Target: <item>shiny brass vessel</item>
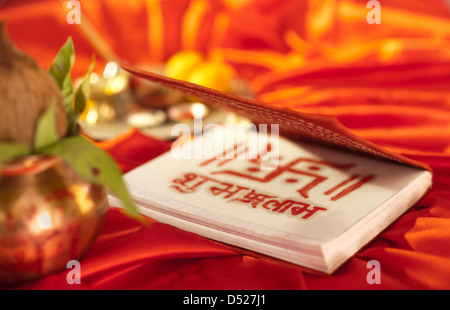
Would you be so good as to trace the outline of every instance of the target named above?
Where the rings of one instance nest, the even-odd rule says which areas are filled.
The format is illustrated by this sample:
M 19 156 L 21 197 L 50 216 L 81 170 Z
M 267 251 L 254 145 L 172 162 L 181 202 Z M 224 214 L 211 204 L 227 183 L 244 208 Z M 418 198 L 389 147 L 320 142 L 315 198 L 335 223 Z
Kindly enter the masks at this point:
M 71 260 L 79 260 L 88 250 L 97 236 L 103 224 L 107 207 L 107 193 L 104 187 L 92 184 L 79 177 L 67 164 L 57 157 L 45 157 L 36 155 L 23 158 L 2 167 L 0 182 L 0 286 L 11 285 L 39 278 L 47 274 L 65 269 L 67 264 Z

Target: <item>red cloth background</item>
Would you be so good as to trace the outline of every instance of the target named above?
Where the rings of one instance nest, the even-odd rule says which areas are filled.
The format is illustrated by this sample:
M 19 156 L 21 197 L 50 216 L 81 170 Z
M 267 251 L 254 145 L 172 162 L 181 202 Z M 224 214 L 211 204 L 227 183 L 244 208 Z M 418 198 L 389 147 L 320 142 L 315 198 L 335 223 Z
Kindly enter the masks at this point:
M 82 261 L 82 285 L 67 285 L 65 270 L 13 288 L 22 289 L 450 289 L 450 11 L 443 1 L 391 1 L 381 4 L 381 25 L 367 25 L 367 1 L 277 1 L 273 0 L 243 1 L 239 4 L 234 1 L 170 0 L 150 1 L 81 1 L 83 17 L 88 18 L 119 59 L 136 65 L 163 61 L 178 50 L 193 48 L 227 61 L 248 81 L 259 100 L 286 108 L 308 112 L 334 115 L 354 133 L 385 148 L 429 165 L 434 171 L 434 186 L 422 200 L 346 263 L 331 276 L 321 275 L 281 261 L 245 252 L 151 220 L 147 226 L 130 219 L 118 209 L 110 208 L 100 235 Z M 18 46 L 36 58 L 43 67 L 48 67 L 57 51 L 69 34 L 73 37 L 77 53 L 74 76 L 83 74 L 91 60 L 91 54 L 99 52 L 79 26 L 66 24 L 66 12 L 59 1 L 6 1 L 0 3 L 0 18 L 6 18 L 11 36 Z M 133 130 L 116 139 L 98 144 L 114 157 L 125 172 L 169 149 L 170 145 Z M 369 285 L 366 280 L 369 260 L 379 260 L 381 268 L 381 283 Z M 99 55 L 98 67 L 107 59 Z

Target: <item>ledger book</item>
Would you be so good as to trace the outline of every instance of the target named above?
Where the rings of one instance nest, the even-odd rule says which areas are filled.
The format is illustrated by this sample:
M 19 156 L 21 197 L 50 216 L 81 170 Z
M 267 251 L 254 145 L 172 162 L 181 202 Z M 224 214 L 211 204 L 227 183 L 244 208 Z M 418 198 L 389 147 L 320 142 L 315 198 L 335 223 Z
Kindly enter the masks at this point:
M 328 274 L 332 273 L 421 199 L 431 186 L 432 173 L 425 165 L 389 152 L 351 134 L 330 118 L 313 115 L 280 111 L 264 105 L 181 81 L 173 80 L 124 65 L 125 69 L 141 77 L 197 96 L 212 104 L 252 117 L 253 123 L 245 127 L 220 125 L 214 126 L 174 146 L 171 150 L 125 174 L 124 180 L 141 213 L 151 218 L 226 244 L 279 259 Z M 110 206 L 121 206 L 117 198 L 109 195 Z

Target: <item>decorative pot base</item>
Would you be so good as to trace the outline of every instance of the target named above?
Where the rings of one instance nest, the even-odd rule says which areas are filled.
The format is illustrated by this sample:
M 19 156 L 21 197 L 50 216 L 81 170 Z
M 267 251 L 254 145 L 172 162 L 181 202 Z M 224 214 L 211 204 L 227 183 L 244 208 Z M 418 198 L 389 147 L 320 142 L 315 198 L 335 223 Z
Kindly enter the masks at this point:
M 66 164 L 58 158 L 52 157 L 29 156 L 3 167 L 0 183 L 0 286 L 12 285 L 36 279 L 49 274 L 66 268 L 68 261 L 81 259 L 94 242 L 103 224 L 108 205 L 107 200 L 107 192 L 104 187 L 90 183 L 81 178 Z

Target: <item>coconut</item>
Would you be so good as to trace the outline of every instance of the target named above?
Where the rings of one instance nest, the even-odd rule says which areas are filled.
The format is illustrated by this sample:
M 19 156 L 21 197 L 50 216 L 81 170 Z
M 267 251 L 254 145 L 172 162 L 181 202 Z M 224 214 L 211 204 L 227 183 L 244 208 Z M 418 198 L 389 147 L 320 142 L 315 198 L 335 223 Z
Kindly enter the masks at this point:
M 6 31 L 5 22 L 0 21 L 0 136 L 0 142 L 15 142 L 24 143 L 33 148 L 36 127 L 39 119 L 48 109 L 54 101 L 56 104 L 56 124 L 57 132 L 60 138 L 66 136 L 68 128 L 68 122 L 63 102 L 63 97 L 59 88 L 53 77 L 46 71 L 37 65 L 36 61 L 20 50 L 11 42 Z

